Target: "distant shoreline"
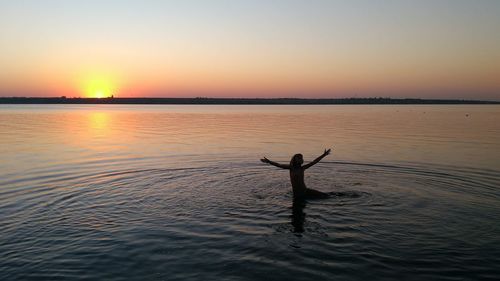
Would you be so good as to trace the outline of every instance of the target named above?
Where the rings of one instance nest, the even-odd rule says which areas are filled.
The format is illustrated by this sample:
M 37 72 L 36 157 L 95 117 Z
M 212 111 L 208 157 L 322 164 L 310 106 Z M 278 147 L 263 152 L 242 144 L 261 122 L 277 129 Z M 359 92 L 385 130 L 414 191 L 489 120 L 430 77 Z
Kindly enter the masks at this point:
M 168 104 L 187 105 L 191 104 L 208 105 L 346 105 L 365 104 L 369 105 L 398 104 L 490 104 L 500 104 L 500 101 L 463 100 L 445 99 L 422 99 L 408 98 L 404 99 L 382 98 L 349 98 L 327 99 L 289 98 L 199 98 L 104 98 L 77 98 L 55 97 L 0 97 L 0 104 L 144 104 L 142 105 Z

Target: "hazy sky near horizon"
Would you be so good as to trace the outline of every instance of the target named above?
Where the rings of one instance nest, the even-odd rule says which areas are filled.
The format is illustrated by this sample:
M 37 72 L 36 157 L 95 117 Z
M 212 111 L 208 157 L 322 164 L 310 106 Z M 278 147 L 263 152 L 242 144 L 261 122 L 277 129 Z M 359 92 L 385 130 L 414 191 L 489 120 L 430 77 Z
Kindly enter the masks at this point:
M 368 1 L 240 1 L 236 0 L 204 1 L 128 1 L 0 0 L 0 96 L 96 96 L 100 95 L 131 96 L 290 97 L 358 97 L 375 96 L 394 97 L 500 99 L 500 1 L 490 0 Z

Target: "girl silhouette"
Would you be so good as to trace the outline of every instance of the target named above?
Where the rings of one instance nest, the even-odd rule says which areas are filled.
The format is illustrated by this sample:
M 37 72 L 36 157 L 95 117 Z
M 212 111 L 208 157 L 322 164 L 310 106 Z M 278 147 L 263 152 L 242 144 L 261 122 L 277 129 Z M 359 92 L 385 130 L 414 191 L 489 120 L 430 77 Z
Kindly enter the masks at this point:
M 295 154 L 291 159 L 289 165 L 285 164 L 281 164 L 270 160 L 265 157 L 261 159 L 261 161 L 283 169 L 288 169 L 290 172 L 290 178 L 292 186 L 294 200 L 314 199 L 319 198 L 326 198 L 330 196 L 326 193 L 322 192 L 312 189 L 307 188 L 304 181 L 304 171 L 309 168 L 316 164 L 326 156 L 330 154 L 331 149 L 325 149 L 324 153 L 311 162 L 303 166 L 303 154 Z

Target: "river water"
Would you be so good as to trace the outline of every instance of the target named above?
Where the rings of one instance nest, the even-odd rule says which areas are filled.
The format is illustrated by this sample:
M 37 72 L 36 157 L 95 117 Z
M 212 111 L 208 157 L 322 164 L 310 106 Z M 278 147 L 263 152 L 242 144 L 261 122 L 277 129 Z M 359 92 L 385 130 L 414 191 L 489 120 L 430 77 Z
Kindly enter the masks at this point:
M 370 280 L 393 279 L 416 280 L 498 280 L 500 275 L 500 109 L 497 105 L 375 105 L 289 106 L 123 105 L 0 105 L 0 280 Z M 332 148 L 332 154 L 306 172 L 306 183 L 310 188 L 339 194 L 328 199 L 307 201 L 304 205 L 293 205 L 288 172 L 259 162 L 262 156 L 286 164 L 294 153 L 303 153 L 306 162 L 320 155 L 325 148 Z

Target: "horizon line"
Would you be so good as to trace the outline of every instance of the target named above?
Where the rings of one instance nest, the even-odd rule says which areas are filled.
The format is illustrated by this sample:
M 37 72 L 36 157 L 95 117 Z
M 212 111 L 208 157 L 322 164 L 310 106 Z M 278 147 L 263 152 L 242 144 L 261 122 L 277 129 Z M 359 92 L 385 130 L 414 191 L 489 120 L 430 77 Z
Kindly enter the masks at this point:
M 226 105 L 235 104 L 263 104 L 301 104 L 305 105 L 324 104 L 500 104 L 499 100 L 450 99 L 408 98 L 374 97 L 325 98 L 307 98 L 285 97 L 275 97 L 271 98 L 257 97 L 252 98 L 248 97 L 228 98 L 230 97 L 115 97 L 113 96 L 100 98 L 92 97 L 71 97 L 62 96 L 58 97 L 0 97 L 0 104 L 228 104 Z

